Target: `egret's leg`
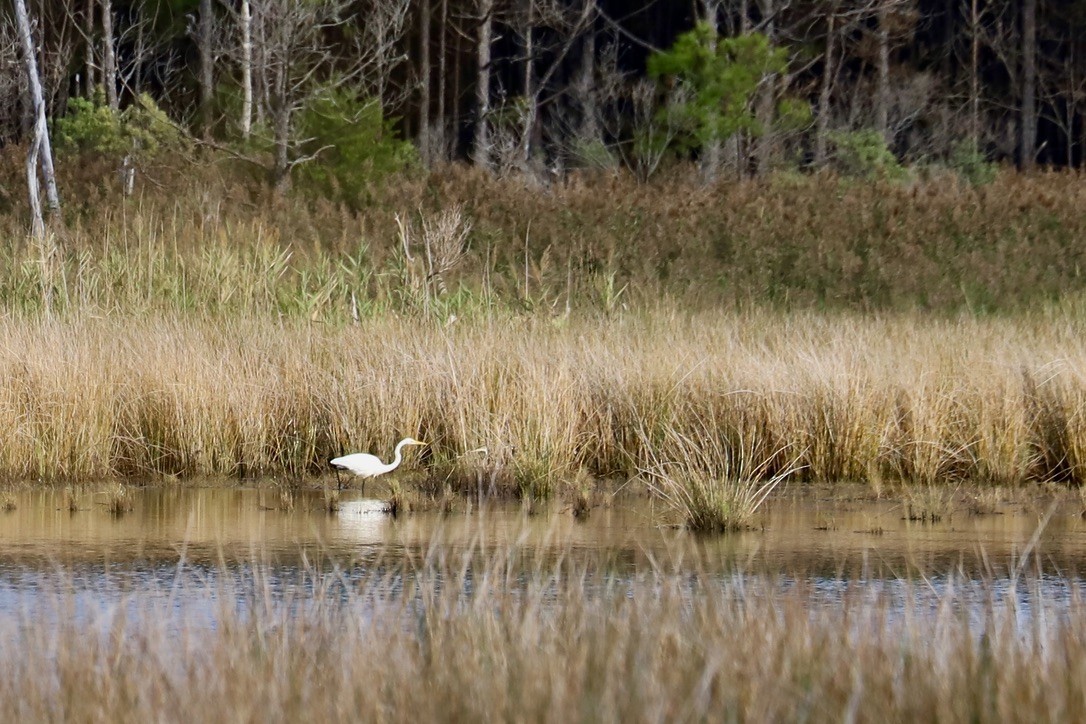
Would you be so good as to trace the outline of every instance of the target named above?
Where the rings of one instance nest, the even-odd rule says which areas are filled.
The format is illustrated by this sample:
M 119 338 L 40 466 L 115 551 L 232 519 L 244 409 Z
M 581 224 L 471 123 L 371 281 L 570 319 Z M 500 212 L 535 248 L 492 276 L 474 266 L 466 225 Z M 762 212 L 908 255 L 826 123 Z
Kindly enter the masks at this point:
M 337 481 L 337 491 L 342 489 L 342 487 L 339 468 L 335 468 L 335 473 Z

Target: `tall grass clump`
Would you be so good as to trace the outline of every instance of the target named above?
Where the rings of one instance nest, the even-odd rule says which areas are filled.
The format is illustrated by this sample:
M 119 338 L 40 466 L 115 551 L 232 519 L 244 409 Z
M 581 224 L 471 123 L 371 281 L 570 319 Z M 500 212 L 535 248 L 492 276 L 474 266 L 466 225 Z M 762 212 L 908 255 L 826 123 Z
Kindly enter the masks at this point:
M 112 516 L 117 517 L 122 516 L 132 511 L 134 506 L 130 490 L 124 485 L 118 482 L 114 482 L 107 485 L 105 489 L 101 491 L 102 503 Z
M 797 472 L 800 466 L 794 461 L 782 468 L 774 466 L 778 455 L 788 455 L 786 450 L 773 451 L 769 456 L 760 457 L 755 443 L 747 441 L 741 433 L 730 436 L 724 431 L 702 426 L 698 432 L 689 434 L 673 429 L 666 430 L 664 443 L 645 442 L 653 461 L 651 465 L 642 469 L 651 490 L 660 496 L 689 529 L 700 532 L 719 532 L 738 531 L 750 526 L 757 512 L 780 482 Z M 674 458 L 660 459 L 656 450 L 674 452 Z

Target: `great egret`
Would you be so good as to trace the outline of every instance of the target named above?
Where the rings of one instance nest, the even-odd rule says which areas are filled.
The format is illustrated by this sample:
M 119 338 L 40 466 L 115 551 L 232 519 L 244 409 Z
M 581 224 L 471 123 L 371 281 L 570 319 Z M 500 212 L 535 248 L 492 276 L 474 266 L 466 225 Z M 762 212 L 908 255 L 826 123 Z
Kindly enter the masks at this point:
M 408 437 L 400 441 L 395 448 L 394 459 L 391 463 L 385 464 L 377 456 L 367 453 L 354 453 L 332 459 L 330 463 L 337 468 L 348 470 L 356 476 L 363 478 L 363 491 L 365 480 L 391 471 L 397 468 L 402 462 L 402 451 L 405 446 L 412 445 L 426 445 L 427 443 Z

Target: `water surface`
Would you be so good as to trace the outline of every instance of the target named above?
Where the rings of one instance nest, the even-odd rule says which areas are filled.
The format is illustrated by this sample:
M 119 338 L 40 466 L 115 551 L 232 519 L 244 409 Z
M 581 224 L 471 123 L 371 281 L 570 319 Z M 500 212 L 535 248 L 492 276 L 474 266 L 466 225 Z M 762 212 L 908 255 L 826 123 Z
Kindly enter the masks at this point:
M 386 513 L 383 500 L 343 491 L 338 512 L 328 513 L 320 491 L 302 491 L 288 510 L 276 490 L 227 487 L 133 489 L 133 511 L 119 516 L 108 512 L 105 495 L 89 487 L 77 499 L 78 510 L 70 511 L 62 491 L 47 489 L 15 493 L 15 510 L 0 513 L 0 566 L 52 566 L 78 562 L 125 564 L 136 560 L 164 564 L 179 558 L 207 561 L 234 560 L 254 554 L 287 561 L 301 554 L 316 554 L 344 561 L 391 554 L 420 555 L 437 546 L 454 549 L 515 546 L 541 554 L 622 559 L 633 570 L 683 560 L 714 571 L 739 567 L 780 570 L 831 566 L 847 576 L 858 565 L 871 570 L 910 566 L 930 571 L 951 568 L 996 572 L 1018 564 L 1027 548 L 1052 572 L 1074 573 L 1086 558 L 1086 520 L 1074 506 L 1006 505 L 981 516 L 963 509 L 936 523 L 907 520 L 901 503 L 797 496 L 772 500 L 749 531 L 704 537 L 680 529 L 660 503 L 643 496 L 616 497 L 610 504 L 595 507 L 587 518 L 579 521 L 561 504 L 530 512 L 518 504 L 473 505 L 459 500 L 451 513 L 417 512 L 394 517 Z
M 1079 594 L 1081 562 L 1086 561 L 1086 522 L 1073 505 L 1051 507 L 1041 502 L 1001 506 L 994 514 L 974 515 L 964 509 L 935 524 L 907 520 L 901 505 L 891 501 L 850 501 L 810 494 L 774 499 L 751 530 L 725 535 L 697 536 L 667 522 L 672 519 L 655 501 L 639 496 L 620 497 L 580 521 L 560 505 L 530 513 L 517 504 L 476 506 L 459 499 L 454 513 L 426 512 L 391 517 L 381 500 L 345 490 L 337 513 L 328 513 L 320 490 L 300 493 L 289 511 L 275 489 L 223 487 L 134 489 L 134 510 L 119 517 L 108 512 L 104 496 L 88 486 L 71 512 L 61 491 L 46 489 L 16 493 L 14 510 L 0 513 L 0 615 L 39 607 L 64 615 L 54 603 L 61 590 L 81 608 L 121 601 L 165 606 L 168 611 L 195 607 L 210 617 L 207 590 L 222 591 L 224 582 L 242 599 L 261 586 L 277 595 L 307 596 L 319 588 L 348 590 L 371 576 L 389 575 L 394 590 L 406 571 L 424 571 L 427 563 L 502 552 L 518 567 L 510 580 L 565 565 L 586 573 L 587 585 L 607 590 L 658 573 L 689 576 L 692 586 L 768 585 L 778 590 L 804 589 L 811 601 L 831 604 L 857 589 L 915 604 L 917 596 L 930 596 L 935 603 L 948 586 L 972 588 L 967 601 L 1007 600 L 1028 616 L 1037 596 L 1058 606 Z

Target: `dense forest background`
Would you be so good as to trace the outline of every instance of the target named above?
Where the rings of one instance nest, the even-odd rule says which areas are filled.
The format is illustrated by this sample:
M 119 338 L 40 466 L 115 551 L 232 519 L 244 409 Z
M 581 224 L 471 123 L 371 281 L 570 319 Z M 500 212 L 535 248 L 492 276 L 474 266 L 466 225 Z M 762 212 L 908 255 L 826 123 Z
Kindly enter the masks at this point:
M 989 161 L 1081 167 L 1086 145 L 1086 3 L 1079 0 L 695 0 L 691 2 L 589 0 L 27 0 L 46 113 L 56 146 L 114 154 L 133 167 L 178 140 L 225 150 L 266 170 L 271 183 L 284 187 L 299 180 L 349 195 L 357 192 L 355 173 L 374 175 L 409 164 L 461 159 L 503 174 L 518 173 L 544 181 L 578 167 L 628 167 L 645 180 L 677 158 L 694 161 L 707 180 L 828 167 L 893 172 L 899 165 L 948 164 L 971 169 Z M 34 129 L 35 115 L 14 17 L 8 17 L 0 46 L 0 138 L 6 144 L 23 142 Z

